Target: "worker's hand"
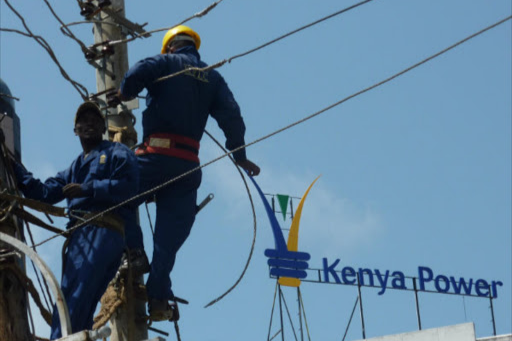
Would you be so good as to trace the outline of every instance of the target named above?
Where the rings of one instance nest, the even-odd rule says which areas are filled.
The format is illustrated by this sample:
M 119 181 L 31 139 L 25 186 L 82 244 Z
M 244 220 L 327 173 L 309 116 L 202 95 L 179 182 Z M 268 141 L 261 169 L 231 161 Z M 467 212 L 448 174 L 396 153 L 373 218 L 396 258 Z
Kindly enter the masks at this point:
M 129 101 L 134 98 L 130 98 L 123 95 L 120 89 L 117 92 L 117 96 L 120 100 L 124 102 Z
M 244 169 L 248 174 L 250 176 L 257 176 L 260 172 L 260 168 L 255 164 L 249 160 L 245 160 L 243 161 L 237 161 L 237 165 Z
M 63 189 L 62 189 L 64 197 L 71 199 L 74 198 L 82 197 L 86 196 L 83 190 L 82 189 L 81 184 L 75 183 L 70 183 L 63 187 Z
M 120 92 L 116 90 L 112 90 L 106 94 L 107 107 L 114 108 L 121 104 L 122 100 L 120 96 Z

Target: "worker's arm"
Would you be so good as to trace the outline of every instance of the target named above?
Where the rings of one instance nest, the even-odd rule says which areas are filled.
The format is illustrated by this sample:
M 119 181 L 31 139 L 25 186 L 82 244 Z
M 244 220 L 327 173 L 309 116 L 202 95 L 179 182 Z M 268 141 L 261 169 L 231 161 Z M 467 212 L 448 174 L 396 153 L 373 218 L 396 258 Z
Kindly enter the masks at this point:
M 34 178 L 32 174 L 22 165 L 16 162 L 15 162 L 13 166 L 17 181 L 20 189 L 26 197 L 52 204 L 58 203 L 65 198 L 62 189 L 68 182 L 70 169 L 59 173 L 54 177 L 48 178 L 44 183 L 39 180 Z
M 217 74 L 219 78 L 216 96 L 210 111 L 211 116 L 217 121 L 219 126 L 224 132 L 226 139 L 225 147 L 229 150 L 233 150 L 241 146 L 245 145 L 244 134 L 245 136 L 245 125 L 238 105 L 230 89 L 220 74 Z M 233 157 L 238 165 L 245 170 L 252 176 L 257 176 L 260 172 L 260 168 L 254 163 L 247 159 L 245 148 L 233 152 Z
M 138 191 L 139 174 L 136 157 L 133 152 L 123 145 L 118 144 L 112 151 L 111 159 L 111 166 L 101 172 L 105 172 L 97 175 L 101 179 L 95 179 L 85 183 L 81 186 L 84 192 L 100 202 L 111 204 L 116 204 L 124 201 L 136 195 Z
M 158 79 L 171 73 L 170 67 L 164 55 L 159 55 L 151 57 L 142 60 L 137 63 L 127 71 L 121 83 L 118 93 L 119 98 L 123 101 L 126 101 L 134 98 L 145 88 L 149 87 Z
M 238 147 L 245 145 L 244 137 L 246 128 L 240 112 L 240 109 L 232 93 L 223 78 L 217 73 L 218 78 L 216 91 L 214 100 L 210 109 L 210 115 L 215 119 L 222 130 L 226 138 L 225 147 L 230 151 Z M 236 161 L 243 161 L 247 159 L 245 149 L 242 149 L 233 153 L 233 156 Z

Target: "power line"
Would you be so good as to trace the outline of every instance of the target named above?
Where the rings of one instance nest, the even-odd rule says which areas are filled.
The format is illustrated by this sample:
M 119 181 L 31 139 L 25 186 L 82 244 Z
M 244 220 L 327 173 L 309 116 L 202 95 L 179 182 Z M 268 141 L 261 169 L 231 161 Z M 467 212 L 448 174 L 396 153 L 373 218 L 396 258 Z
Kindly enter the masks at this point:
M 84 54 L 88 52 L 89 50 L 85 44 L 73 34 L 73 33 L 64 23 L 56 13 L 48 1 L 49 0 L 42 0 L 44 1 L 54 17 L 62 26 L 61 27 L 61 32 L 65 35 L 77 42 L 81 48 Z
M 332 18 L 349 11 L 374 0 L 365 0 L 360 2 L 341 10 L 331 14 L 318 20 L 294 30 L 259 46 L 248 51 L 234 56 L 228 59 L 228 63 L 235 59 L 248 55 L 270 45 L 274 43 L 292 35 L 306 29 L 316 25 L 322 22 Z
M 20 100 L 20 99 L 11 95 L 6 94 L 2 93 L 0 93 L 0 97 L 4 97 L 18 101 Z
M 28 26 L 23 16 L 12 6 L 8 0 L 4 0 L 6 4 L 13 13 L 18 17 L 25 29 L 26 33 L 18 30 L 10 29 L 4 29 L 0 28 L 1 31 L 12 32 L 21 34 L 27 37 L 33 38 L 36 42 L 44 48 L 50 56 L 60 70 L 61 74 L 67 81 L 71 83 L 74 88 L 78 91 L 83 100 L 89 99 L 88 92 L 86 88 L 81 84 L 73 80 L 68 74 L 65 70 L 60 63 L 53 50 L 49 44 L 45 39 L 40 36 L 34 35 Z
M 131 42 L 139 38 L 144 38 L 149 36 L 153 33 L 161 32 L 162 31 L 166 31 L 175 27 L 183 24 L 195 18 L 201 18 L 207 14 L 220 3 L 224 0 L 218 0 L 201 11 L 185 19 L 179 23 L 173 26 L 169 27 L 156 29 L 151 31 L 145 32 L 143 34 L 135 35 L 131 38 L 115 41 L 109 42 L 108 45 L 112 46 L 114 45 Z
M 239 173 L 242 180 L 246 189 L 251 206 L 252 213 L 253 217 L 253 237 L 251 246 L 248 258 L 240 276 L 230 288 L 225 292 L 221 295 L 209 302 L 204 308 L 206 308 L 216 303 L 222 299 L 226 296 L 240 283 L 246 272 L 251 261 L 255 246 L 257 231 L 257 221 L 254 203 L 252 197 L 249 187 L 245 178 L 242 172 L 238 166 L 237 168 L 236 162 L 230 154 L 229 158 Z M 225 154 L 227 151 L 218 140 L 217 140 L 207 131 L 204 132 L 220 147 Z
M 279 41 L 301 31 L 306 29 L 351 10 L 374 0 L 365 0 L 358 3 L 338 11 L 315 21 L 311 23 L 298 28 L 250 50 L 231 57 L 218 62 L 214 64 L 203 68 L 193 67 L 187 68 L 181 71 L 174 73 L 170 75 L 159 78 L 154 82 L 159 82 L 185 73 L 191 71 L 208 71 L 212 69 L 218 68 L 234 60 L 248 55 L 266 47 Z
M 252 142 L 236 148 L 210 161 L 190 170 L 155 187 L 113 206 L 74 226 L 68 229 L 67 232 L 71 232 L 114 210 L 134 201 L 151 194 L 175 182 L 192 173 L 210 165 L 242 149 L 246 148 L 269 138 L 293 127 L 309 120 L 347 101 L 376 88 L 408 72 L 449 51 L 475 37 L 512 19 L 511 15 L 471 35 L 417 63 L 371 86 L 359 91 L 304 118 L 257 139 Z M 57 234 L 33 246 L 35 247 L 43 244 L 61 235 Z

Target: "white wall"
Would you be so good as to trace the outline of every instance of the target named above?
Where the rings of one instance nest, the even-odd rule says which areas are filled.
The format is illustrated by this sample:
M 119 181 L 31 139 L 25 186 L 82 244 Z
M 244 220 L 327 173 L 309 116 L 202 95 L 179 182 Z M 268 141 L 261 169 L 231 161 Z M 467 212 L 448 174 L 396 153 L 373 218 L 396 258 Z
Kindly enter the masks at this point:
M 476 341 L 475 332 L 473 323 L 462 324 L 439 328 L 430 329 L 406 333 L 367 339 L 365 341 Z

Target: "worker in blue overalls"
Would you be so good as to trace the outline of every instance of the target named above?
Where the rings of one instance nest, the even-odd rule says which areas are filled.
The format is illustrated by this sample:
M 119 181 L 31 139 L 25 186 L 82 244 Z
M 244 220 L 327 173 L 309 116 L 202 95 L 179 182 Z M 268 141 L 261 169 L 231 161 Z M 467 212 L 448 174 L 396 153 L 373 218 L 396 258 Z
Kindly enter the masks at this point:
M 71 218 L 67 228 L 77 225 L 87 212 L 94 215 L 137 194 L 139 177 L 136 157 L 130 149 L 122 144 L 101 140 L 106 128 L 105 120 L 98 106 L 93 102 L 85 102 L 77 109 L 74 131 L 80 139 L 83 151 L 69 168 L 48 179 L 44 183 L 36 179 L 20 164 L 15 164 L 14 168 L 19 187 L 26 197 L 53 204 L 66 199 Z M 112 224 L 107 224 L 92 222 L 71 232 L 66 244 L 67 248 L 64 255 L 61 286 L 68 308 L 73 332 L 91 329 L 93 324 L 93 314 L 100 299 L 118 269 L 125 244 L 123 227 L 135 224 L 135 209 L 128 207 L 121 207 L 108 216 Z M 61 337 L 61 328 L 57 311 L 54 307 L 51 331 L 51 340 Z
M 200 143 L 209 115 L 215 119 L 226 136 L 226 148 L 231 150 L 244 145 L 245 126 L 237 103 L 223 78 L 216 70 L 204 71 L 188 71 L 181 75 L 160 82 L 157 79 L 191 67 L 202 68 L 208 66 L 200 58 L 198 51 L 201 41 L 199 35 L 188 27 L 181 25 L 168 31 L 163 40 L 161 54 L 144 59 L 133 66 L 126 74 L 121 84 L 118 95 L 121 100 L 128 100 L 134 97 L 145 88 L 147 89 L 146 109 L 143 113 L 143 134 L 144 144 L 135 152 L 138 157 L 140 176 L 140 191 L 144 192 L 197 167 L 199 163 L 198 155 Z M 153 321 L 177 319 L 176 306 L 167 302 L 175 298 L 171 288 L 170 274 L 175 262 L 176 254 L 187 238 L 195 219 L 197 190 L 201 182 L 201 171 L 195 171 L 156 192 L 156 220 L 154 238 L 154 249 L 150 272 L 146 285 L 150 317 Z M 245 148 L 232 153 L 236 163 L 251 175 L 258 175 L 261 169 L 247 158 Z

